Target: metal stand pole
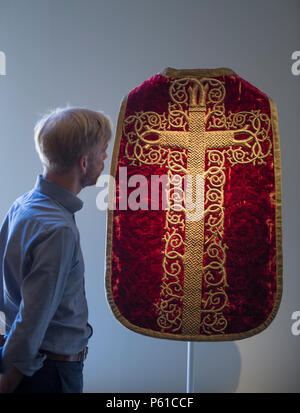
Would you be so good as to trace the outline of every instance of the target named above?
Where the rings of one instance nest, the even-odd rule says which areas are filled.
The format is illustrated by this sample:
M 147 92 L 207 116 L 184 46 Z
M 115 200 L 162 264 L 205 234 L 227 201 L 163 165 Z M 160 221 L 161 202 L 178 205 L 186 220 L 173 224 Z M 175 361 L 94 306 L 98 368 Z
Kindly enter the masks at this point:
M 5 335 L 6 329 L 6 324 L 5 313 L 1 311 L 0 312 L 0 335 Z
M 194 387 L 194 342 L 188 342 L 187 345 L 187 375 L 186 392 L 189 393 L 193 393 L 195 392 Z

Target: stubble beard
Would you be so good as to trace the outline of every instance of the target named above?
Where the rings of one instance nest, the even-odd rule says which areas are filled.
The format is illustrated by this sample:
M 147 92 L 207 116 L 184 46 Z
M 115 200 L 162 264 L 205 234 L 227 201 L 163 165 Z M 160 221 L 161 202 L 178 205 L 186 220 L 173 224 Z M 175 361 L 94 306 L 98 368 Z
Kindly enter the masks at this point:
M 85 175 L 82 175 L 80 181 L 82 188 L 89 186 L 94 186 L 96 183 L 103 169 L 103 167 L 100 173 L 95 173 L 95 169 L 90 167 L 88 167 Z

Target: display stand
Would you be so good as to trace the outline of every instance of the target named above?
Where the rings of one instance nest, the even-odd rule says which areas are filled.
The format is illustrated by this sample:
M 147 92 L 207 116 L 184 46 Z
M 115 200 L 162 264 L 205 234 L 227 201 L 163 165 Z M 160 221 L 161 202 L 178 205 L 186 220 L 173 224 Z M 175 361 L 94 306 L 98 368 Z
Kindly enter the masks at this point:
M 195 387 L 194 372 L 194 342 L 187 342 L 187 373 L 186 388 L 186 392 L 189 393 L 193 393 L 195 392 L 194 385 Z
M 5 330 L 6 332 L 5 325 L 6 327 L 5 313 L 1 311 L 0 312 L 0 335 L 5 335 Z

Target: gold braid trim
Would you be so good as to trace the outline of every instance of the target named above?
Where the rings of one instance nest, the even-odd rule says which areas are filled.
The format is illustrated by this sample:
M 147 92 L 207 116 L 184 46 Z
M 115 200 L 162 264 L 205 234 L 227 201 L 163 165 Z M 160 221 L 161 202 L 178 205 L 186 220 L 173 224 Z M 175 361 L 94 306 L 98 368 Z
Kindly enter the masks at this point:
M 204 76 L 215 77 L 227 75 L 234 74 L 235 72 L 228 68 L 205 69 L 177 69 L 169 67 L 167 67 L 160 73 L 164 75 L 171 77 L 179 77 L 192 76 L 199 77 Z

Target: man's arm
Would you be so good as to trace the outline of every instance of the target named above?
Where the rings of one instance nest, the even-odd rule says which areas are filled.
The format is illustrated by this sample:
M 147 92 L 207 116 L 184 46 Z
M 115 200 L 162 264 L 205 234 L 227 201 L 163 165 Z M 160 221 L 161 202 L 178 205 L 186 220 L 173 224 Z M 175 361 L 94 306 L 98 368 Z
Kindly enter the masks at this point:
M 45 356 L 38 352 L 43 341 L 46 330 L 60 303 L 64 292 L 68 275 L 72 267 L 74 253 L 76 244 L 75 237 L 71 229 L 67 227 L 59 227 L 52 231 L 43 235 L 43 240 L 36 245 L 32 253 L 33 258 L 31 267 L 29 271 L 25 276 L 21 286 L 21 301 L 19 310 L 5 343 L 3 348 L 2 369 L 1 373 L 8 373 L 14 367 L 14 371 L 4 379 L 5 382 L 17 379 L 19 376 L 15 369 L 21 373 L 29 376 L 33 375 L 35 371 L 42 367 Z

